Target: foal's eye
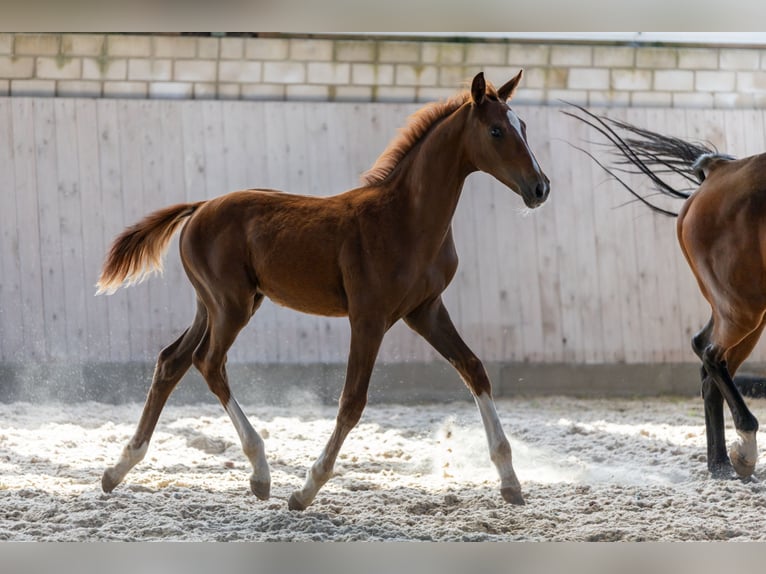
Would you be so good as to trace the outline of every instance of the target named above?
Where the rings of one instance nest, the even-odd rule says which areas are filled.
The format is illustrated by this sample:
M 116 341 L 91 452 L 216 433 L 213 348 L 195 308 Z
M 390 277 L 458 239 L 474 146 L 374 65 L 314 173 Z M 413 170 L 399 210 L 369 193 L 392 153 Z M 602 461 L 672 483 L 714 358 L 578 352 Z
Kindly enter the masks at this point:
M 502 131 L 500 127 L 495 126 L 491 128 L 490 133 L 492 137 L 497 138 L 501 137 L 502 135 Z

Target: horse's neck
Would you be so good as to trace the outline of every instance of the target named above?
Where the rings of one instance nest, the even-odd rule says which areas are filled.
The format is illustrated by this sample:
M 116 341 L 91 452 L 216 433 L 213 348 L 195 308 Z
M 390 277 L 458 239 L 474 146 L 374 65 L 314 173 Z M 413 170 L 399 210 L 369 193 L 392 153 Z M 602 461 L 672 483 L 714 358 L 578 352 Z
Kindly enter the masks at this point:
M 430 131 L 422 142 L 411 152 L 412 156 L 407 158 L 399 185 L 407 203 L 406 209 L 421 230 L 425 228 L 447 232 L 459 200 L 465 179 L 474 169 L 469 165 L 461 147 L 463 118 L 446 118 Z

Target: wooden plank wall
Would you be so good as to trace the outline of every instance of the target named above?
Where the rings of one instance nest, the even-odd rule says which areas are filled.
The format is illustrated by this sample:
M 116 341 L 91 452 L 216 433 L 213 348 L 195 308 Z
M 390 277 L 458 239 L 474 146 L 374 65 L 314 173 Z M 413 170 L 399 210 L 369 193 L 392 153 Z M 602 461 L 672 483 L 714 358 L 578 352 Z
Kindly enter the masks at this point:
M 171 246 L 164 275 L 109 297 L 94 297 L 94 285 L 108 243 L 121 229 L 152 210 L 174 202 L 198 200 L 245 187 L 269 187 L 321 196 L 352 188 L 417 105 L 378 104 L 274 103 L 205 101 L 144 101 L 0 98 L 0 360 L 5 361 L 150 361 L 189 324 L 194 312 L 194 296 L 179 264 L 176 239 Z M 552 182 L 551 200 L 541 209 L 527 214 L 519 198 L 483 173 L 470 176 L 453 224 L 462 266 L 444 298 L 466 340 L 484 360 L 588 363 L 694 361 L 688 340 L 710 314 L 676 246 L 674 220 L 652 214 L 634 202 L 569 142 L 581 145 L 593 135 L 552 108 L 517 107 L 527 122 L 530 143 Z M 345 362 L 349 337 L 346 320 L 305 316 L 266 302 L 231 350 L 231 362 Z M 709 140 L 726 152 L 742 155 L 764 150 L 764 113 L 760 111 L 614 109 L 609 114 L 669 134 Z M 395 326 L 385 340 L 380 357 L 390 362 L 434 360 L 435 354 L 402 324 Z M 762 344 L 753 358 L 764 360 L 766 353 Z

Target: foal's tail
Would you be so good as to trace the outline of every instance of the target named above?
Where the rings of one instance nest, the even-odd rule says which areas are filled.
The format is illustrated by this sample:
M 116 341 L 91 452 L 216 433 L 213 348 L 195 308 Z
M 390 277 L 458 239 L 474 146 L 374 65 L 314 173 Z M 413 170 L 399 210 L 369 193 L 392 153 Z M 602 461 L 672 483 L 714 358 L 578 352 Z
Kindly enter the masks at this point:
M 141 282 L 154 272 L 162 272 L 162 258 L 173 235 L 190 216 L 206 202 L 201 202 L 174 205 L 152 213 L 136 224 L 125 229 L 115 240 L 105 261 L 97 285 L 97 294 L 105 293 L 112 294 L 123 285 L 128 286 Z
M 605 171 L 622 185 L 631 194 L 654 211 L 677 218 L 677 213 L 661 207 L 651 202 L 628 185 L 616 172 L 631 174 L 642 174 L 647 176 L 661 194 L 678 199 L 687 199 L 717 162 L 732 160 L 732 156 L 720 154 L 711 145 L 689 142 L 676 137 L 666 136 L 634 126 L 626 122 L 597 115 L 576 104 L 568 104 L 585 114 L 581 116 L 575 112 L 563 111 L 564 114 L 583 122 L 596 130 L 609 141 L 600 144 L 611 148 L 612 153 L 619 158 L 615 161 L 616 167 L 607 167 L 592 154 L 584 149 L 578 148 L 589 156 Z M 678 175 L 689 183 L 691 187 L 677 188 L 667 182 L 661 175 Z

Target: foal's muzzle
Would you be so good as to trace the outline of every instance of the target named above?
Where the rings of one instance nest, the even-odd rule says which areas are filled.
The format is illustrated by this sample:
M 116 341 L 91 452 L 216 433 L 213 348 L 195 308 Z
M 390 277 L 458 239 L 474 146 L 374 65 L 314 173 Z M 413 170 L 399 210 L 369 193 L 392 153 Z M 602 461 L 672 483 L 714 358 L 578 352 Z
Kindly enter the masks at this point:
M 544 174 L 541 179 L 528 187 L 526 191 L 522 196 L 527 207 L 532 208 L 536 208 L 545 202 L 550 192 L 550 181 Z

